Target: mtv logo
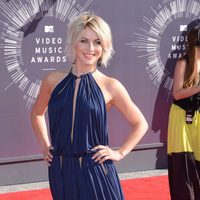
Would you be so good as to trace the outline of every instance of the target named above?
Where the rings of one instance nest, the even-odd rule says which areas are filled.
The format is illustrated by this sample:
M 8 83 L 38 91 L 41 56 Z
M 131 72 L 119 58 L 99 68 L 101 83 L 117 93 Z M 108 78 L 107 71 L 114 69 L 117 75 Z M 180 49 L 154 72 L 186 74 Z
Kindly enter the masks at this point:
M 47 26 L 49 25 L 45 25 L 44 28 L 44 32 L 47 33 L 53 33 L 54 31 L 54 26 L 53 25 Z
M 180 25 L 180 32 L 187 31 L 187 25 Z

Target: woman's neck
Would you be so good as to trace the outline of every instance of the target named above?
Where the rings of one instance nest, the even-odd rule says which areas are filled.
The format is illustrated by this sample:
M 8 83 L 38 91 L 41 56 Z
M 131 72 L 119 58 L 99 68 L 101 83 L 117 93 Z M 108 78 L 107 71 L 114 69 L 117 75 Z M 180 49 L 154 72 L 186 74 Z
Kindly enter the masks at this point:
M 79 77 L 80 76 L 84 74 L 86 74 L 92 72 L 92 74 L 95 70 L 96 72 L 96 66 L 79 66 L 75 64 L 72 66 L 71 72 L 72 70 L 72 73 Z

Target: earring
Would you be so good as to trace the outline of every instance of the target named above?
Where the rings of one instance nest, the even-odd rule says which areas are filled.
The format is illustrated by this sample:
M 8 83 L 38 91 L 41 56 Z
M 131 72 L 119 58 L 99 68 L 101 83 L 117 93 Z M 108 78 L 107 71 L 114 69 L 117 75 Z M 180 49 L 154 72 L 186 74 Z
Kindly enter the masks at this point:
M 76 60 L 75 60 L 71 63 L 74 64 L 76 63 Z

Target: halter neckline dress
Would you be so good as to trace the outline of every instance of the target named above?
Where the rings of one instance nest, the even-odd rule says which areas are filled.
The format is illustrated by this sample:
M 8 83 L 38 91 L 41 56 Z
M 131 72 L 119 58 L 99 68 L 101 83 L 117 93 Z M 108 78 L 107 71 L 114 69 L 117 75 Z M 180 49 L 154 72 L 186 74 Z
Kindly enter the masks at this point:
M 53 155 L 53 159 L 50 167 L 49 168 L 49 179 L 52 196 L 54 200 L 123 200 L 124 198 L 119 179 L 114 165 L 112 160 L 107 160 L 102 165 L 90 158 L 96 153 L 91 149 L 98 145 L 108 145 L 108 140 L 107 117 L 105 101 L 102 91 L 95 80 L 92 72 L 82 75 L 79 78 L 70 71 L 68 75 L 56 86 L 51 95 L 48 106 L 49 126 L 51 142 L 54 149 L 50 151 Z

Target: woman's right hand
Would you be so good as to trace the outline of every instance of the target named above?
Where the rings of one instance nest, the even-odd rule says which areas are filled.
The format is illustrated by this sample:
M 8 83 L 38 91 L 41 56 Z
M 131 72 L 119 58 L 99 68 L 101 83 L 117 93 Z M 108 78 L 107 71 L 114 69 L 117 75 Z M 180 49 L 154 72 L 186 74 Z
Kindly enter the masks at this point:
M 47 162 L 48 166 L 51 166 L 51 161 L 52 163 L 53 156 L 50 151 L 51 150 L 53 150 L 53 147 L 51 146 L 49 147 L 47 147 L 43 152 L 43 156 L 45 161 Z

